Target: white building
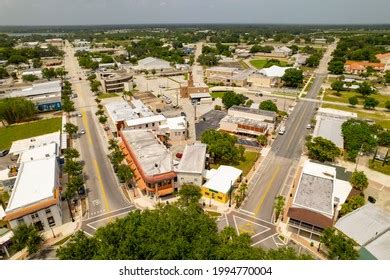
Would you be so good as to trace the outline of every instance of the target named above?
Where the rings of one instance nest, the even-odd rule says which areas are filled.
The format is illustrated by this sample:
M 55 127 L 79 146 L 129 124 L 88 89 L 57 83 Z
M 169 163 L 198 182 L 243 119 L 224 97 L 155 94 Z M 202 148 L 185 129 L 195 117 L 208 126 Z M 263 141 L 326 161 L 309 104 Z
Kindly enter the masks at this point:
M 187 139 L 187 122 L 185 117 L 183 116 L 179 116 L 179 117 L 166 118 L 166 123 L 159 126 L 159 133 L 162 134 L 169 135 L 169 139 L 174 141 L 183 140 Z
M 20 90 L 16 90 L 11 92 L 0 95 L 0 98 L 15 97 L 22 97 L 30 100 L 36 104 L 38 110 L 43 112 L 46 111 L 61 110 L 61 90 L 62 90 L 60 81 L 51 81 L 49 82 L 34 84 L 31 86 Z
M 356 113 L 339 110 L 327 108 L 321 108 L 317 111 L 316 120 L 316 125 L 313 134 L 314 137 L 322 137 L 331 141 L 338 147 L 342 149 L 344 146 L 344 142 L 341 129 L 344 122 L 352 118 L 358 118 Z
M 20 223 L 33 224 L 39 231 L 46 231 L 53 227 L 58 226 L 62 224 L 62 212 L 60 196 L 60 189 L 59 168 L 57 162 L 57 158 L 55 156 L 38 160 L 29 161 L 22 163 L 19 169 L 15 184 L 8 204 L 5 210 L 6 216 L 5 218 L 9 223 L 12 229 L 16 228 Z
M 281 46 L 283 47 L 275 47 L 273 53 L 277 55 L 282 55 L 288 57 L 286 56 L 291 56 L 293 52 L 291 49 L 285 46 Z
M 60 131 L 52 133 L 38 136 L 19 140 L 13 142 L 10 149 L 9 153 L 14 156 L 17 156 L 21 154 L 26 151 L 40 147 L 47 146 L 55 142 L 57 151 L 56 152 L 58 155 L 60 149 L 62 150 L 61 144 L 62 142 L 62 137 Z
M 296 190 L 292 205 L 288 210 L 288 214 L 289 219 L 288 224 L 290 230 L 311 239 L 316 238 L 320 235 L 323 229 L 333 226 L 334 221 L 342 205 L 346 200 L 352 190 L 352 186 L 349 182 L 347 174 L 343 168 L 321 164 L 306 160 L 304 164 L 298 181 L 294 183 Z
M 164 60 L 152 57 L 148 57 L 138 61 L 138 65 L 133 67 L 133 69 L 140 71 L 145 71 L 143 70 L 152 71 L 150 70 L 163 71 L 172 68 L 169 62 Z
M 158 130 L 159 126 L 166 123 L 166 117 L 160 114 L 161 115 L 155 115 L 131 119 L 125 121 L 125 127 L 128 129 L 149 129 L 154 131 Z
M 26 76 L 31 75 L 35 76 L 40 79 L 42 78 L 42 70 L 40 69 L 30 69 L 23 71 L 21 75 L 22 75 L 22 77 Z
M 206 152 L 207 146 L 208 145 L 200 143 L 193 143 L 195 144 L 190 144 L 185 147 L 182 157 L 176 169 L 177 177 L 178 182 L 180 186 L 187 184 L 197 185 L 197 186 L 201 187 L 203 183 L 203 177 L 205 177 Z
M 271 111 L 267 111 L 263 110 L 250 108 L 242 106 L 232 106 L 228 111 L 228 115 L 221 120 L 219 129 L 225 131 L 237 134 L 251 136 L 257 136 L 261 134 L 267 134 L 272 133 L 276 119 L 276 113 Z

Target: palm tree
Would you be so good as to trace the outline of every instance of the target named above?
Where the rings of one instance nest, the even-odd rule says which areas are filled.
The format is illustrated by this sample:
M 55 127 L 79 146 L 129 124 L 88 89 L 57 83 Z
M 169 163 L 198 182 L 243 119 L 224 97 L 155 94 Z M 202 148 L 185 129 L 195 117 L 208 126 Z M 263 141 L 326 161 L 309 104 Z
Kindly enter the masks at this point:
M 104 125 L 107 121 L 107 117 L 105 115 L 101 115 L 99 118 L 99 122 Z
M 108 149 L 111 151 L 118 149 L 119 149 L 118 142 L 116 139 L 110 139 L 108 143 L 109 144 Z
M 76 149 L 72 148 L 67 148 L 64 152 L 64 158 L 67 160 L 72 160 L 80 157 L 80 154 Z
M 277 221 L 280 215 L 283 211 L 285 204 L 285 197 L 279 195 L 279 196 L 276 197 L 274 202 L 275 218 L 275 222 Z
M 12 247 L 15 251 L 19 251 L 27 247 L 29 255 L 30 254 L 32 254 L 38 251 L 40 246 L 43 242 L 43 238 L 37 229 L 32 225 L 26 225 L 25 223 L 21 223 L 17 228 L 13 230 L 14 234 L 12 238 Z
M 70 135 L 72 139 L 73 138 L 75 138 L 73 137 L 77 134 L 79 127 L 71 123 L 66 123 L 64 127 L 64 131 Z
M 128 186 L 130 182 L 130 181 L 134 176 L 134 175 L 132 171 L 128 165 L 124 164 L 120 164 L 117 169 L 117 175 L 121 183 L 125 183 Z

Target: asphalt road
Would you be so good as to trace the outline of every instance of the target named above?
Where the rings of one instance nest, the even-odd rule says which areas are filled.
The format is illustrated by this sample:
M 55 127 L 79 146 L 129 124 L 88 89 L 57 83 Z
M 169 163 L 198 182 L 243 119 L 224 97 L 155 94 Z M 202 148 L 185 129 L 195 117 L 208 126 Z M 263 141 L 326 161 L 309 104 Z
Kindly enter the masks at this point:
M 114 172 L 107 156 L 107 141 L 104 136 L 104 130 L 98 122 L 94 114 L 96 110 L 96 104 L 94 100 L 94 96 L 90 90 L 89 84 L 83 71 L 79 66 L 77 60 L 74 56 L 74 49 L 67 43 L 65 49 L 65 67 L 71 82 L 73 90 L 78 96 L 75 101 L 76 109 L 82 113 L 82 118 L 73 118 L 72 122 L 77 124 L 81 130 L 81 127 L 87 132 L 74 141 L 74 146 L 79 150 L 84 166 L 83 171 L 85 175 L 87 191 L 87 214 L 83 219 L 89 219 L 103 214 L 107 214 L 123 208 L 129 206 L 130 204 L 123 195 L 115 176 Z M 78 77 L 82 77 L 81 82 Z
M 262 220 L 274 223 L 273 208 L 275 197 L 281 194 L 286 196 L 290 187 L 302 152 L 307 130 L 306 126 L 310 123 L 311 119 L 314 115 L 317 104 L 306 100 L 300 100 L 295 107 L 285 124 L 286 131 L 283 135 L 279 135 L 273 143 L 270 152 L 256 171 L 249 184 L 249 189 L 247 198 L 241 207 L 242 210 Z M 331 58 L 331 54 L 337 45 L 337 41 L 329 47 L 315 72 L 314 82 L 306 96 L 309 99 L 315 99 L 327 74 L 327 64 Z
M 254 176 L 250 184 L 250 188 L 247 199 L 241 208 L 250 213 L 263 220 L 273 222 L 273 205 L 275 197 L 287 190 L 295 172 L 298 162 L 302 152 L 307 130 L 306 126 L 314 115 L 316 103 L 304 101 L 298 102 L 289 118 L 285 123 L 286 131 L 284 135 L 279 135 L 273 143 L 270 152 Z M 307 96 L 311 98 L 315 98 L 321 87 L 324 76 L 317 76 L 310 91 Z

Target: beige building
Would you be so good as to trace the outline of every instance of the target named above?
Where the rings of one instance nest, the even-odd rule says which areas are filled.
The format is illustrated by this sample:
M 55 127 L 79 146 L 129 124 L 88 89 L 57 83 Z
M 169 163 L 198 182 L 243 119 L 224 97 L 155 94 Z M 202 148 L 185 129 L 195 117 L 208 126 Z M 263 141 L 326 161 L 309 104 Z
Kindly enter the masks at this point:
M 129 73 L 126 71 L 103 71 L 98 73 L 98 79 L 101 83 L 102 88 L 104 93 L 111 93 L 127 91 L 131 91 L 133 88 L 133 75 Z
M 262 134 L 267 134 L 271 133 L 274 129 L 274 124 L 276 120 L 276 112 L 267 111 L 240 106 L 232 106 L 228 111 L 228 115 L 223 118 L 220 122 L 220 128 L 218 129 L 225 131 L 237 134 L 255 137 Z

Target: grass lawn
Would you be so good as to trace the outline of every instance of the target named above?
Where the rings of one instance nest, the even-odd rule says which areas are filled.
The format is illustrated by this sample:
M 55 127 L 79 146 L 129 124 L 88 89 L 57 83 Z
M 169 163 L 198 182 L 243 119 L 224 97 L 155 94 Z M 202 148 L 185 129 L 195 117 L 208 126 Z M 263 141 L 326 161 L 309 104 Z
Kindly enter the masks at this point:
M 118 97 L 119 95 L 115 93 L 101 93 L 103 94 L 99 94 L 98 97 L 101 99 L 109 98 Z
M 353 91 L 344 91 L 340 92 L 341 96 L 338 96 L 334 95 L 335 91 L 331 90 L 327 90 L 325 93 L 323 101 L 337 102 L 349 104 L 349 103 L 348 99 L 353 96 L 357 96 L 359 100 L 359 105 L 363 105 L 364 100 L 363 100 L 362 96 L 358 93 Z M 374 98 L 380 102 L 378 106 L 376 107 L 379 107 L 384 108 L 385 104 L 386 101 L 389 100 L 389 97 L 384 95 L 378 94 L 374 94 L 369 96 Z
M 357 113 L 359 118 L 370 119 L 374 121 L 378 124 L 387 129 L 390 129 L 390 120 L 389 113 L 383 111 L 379 111 L 371 110 L 373 111 L 366 110 L 359 108 L 355 108 L 348 106 L 337 105 L 329 104 L 322 104 L 323 109 L 324 108 L 332 108 L 334 109 Z
M 54 132 L 61 130 L 62 118 L 57 116 L 56 118 L 46 119 L 18 125 L 13 125 L 8 127 L 4 127 L 0 128 L 0 150 L 4 149 L 8 149 L 11 145 L 13 141 L 32 137 Z
M 240 163 L 233 166 L 243 171 L 243 176 L 246 176 L 249 172 L 253 166 L 258 157 L 258 152 L 254 151 L 245 151 L 244 155 L 245 159 L 244 161 L 240 161 Z M 210 164 L 211 168 L 213 168 L 217 169 L 220 165 L 221 164 Z
M 370 160 L 369 163 L 369 168 L 370 168 L 377 171 L 385 174 L 390 175 L 390 166 L 389 164 L 385 164 L 386 165 L 382 166 L 383 164 L 381 161 L 374 160 Z
M 222 98 L 226 92 L 227 91 L 222 91 L 220 92 L 214 92 L 210 93 L 213 98 L 219 98 L 223 99 Z
M 263 68 L 267 66 L 268 60 L 266 59 L 254 59 L 256 60 L 251 60 L 250 62 L 255 68 L 259 69 Z M 279 60 L 279 66 L 283 67 L 287 66 L 287 63 L 288 62 Z

